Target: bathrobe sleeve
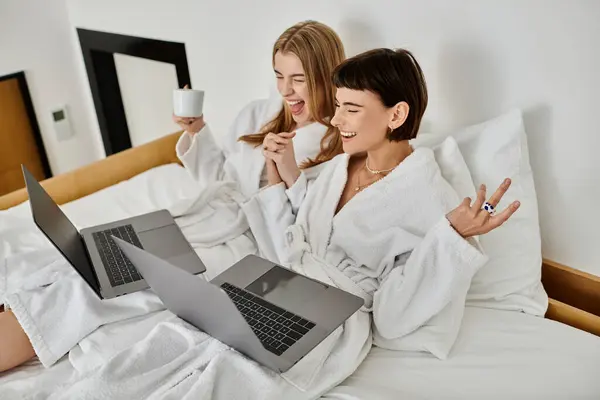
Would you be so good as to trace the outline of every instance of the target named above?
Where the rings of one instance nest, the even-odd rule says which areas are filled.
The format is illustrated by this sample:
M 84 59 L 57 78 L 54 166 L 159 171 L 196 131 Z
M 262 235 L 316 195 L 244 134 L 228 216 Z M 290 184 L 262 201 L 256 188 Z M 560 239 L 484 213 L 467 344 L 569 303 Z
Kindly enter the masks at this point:
M 447 357 L 456 339 L 461 325 L 467 292 L 474 274 L 487 262 L 487 258 L 475 240 L 462 238 L 452 227 L 444 216 L 440 221 L 431 228 L 420 243 L 410 253 L 396 257 L 395 267 L 386 277 L 375 294 L 373 306 L 374 338 L 375 344 L 381 347 L 397 350 L 426 351 L 442 359 Z
M 298 211 L 305 199 L 309 188 L 309 181 L 305 172 L 302 172 L 293 186 L 286 190 L 286 185 L 282 183 L 264 188 L 242 206 L 259 249 L 262 256 L 274 262 L 284 263 L 286 258 L 286 240 L 285 233 L 288 227 L 295 223 Z
M 256 100 L 247 105 L 238 115 L 233 122 L 229 131 L 223 139 L 221 147 L 217 142 L 213 133 L 207 123 L 198 133 L 194 134 L 184 131 L 176 145 L 176 153 L 184 166 L 198 183 L 202 185 L 224 179 L 224 166 L 226 158 L 232 154 L 239 151 L 243 143 L 238 142 L 238 138 L 246 134 L 256 133 L 260 126 L 263 115 L 266 100 Z

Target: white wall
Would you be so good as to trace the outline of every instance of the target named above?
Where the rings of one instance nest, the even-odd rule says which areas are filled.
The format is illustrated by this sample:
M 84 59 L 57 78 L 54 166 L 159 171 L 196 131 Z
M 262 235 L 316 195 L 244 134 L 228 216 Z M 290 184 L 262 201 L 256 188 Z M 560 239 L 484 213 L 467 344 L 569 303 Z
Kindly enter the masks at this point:
M 183 0 L 167 2 L 101 0 L 68 0 L 70 16 L 75 26 L 174 41 L 185 42 L 193 86 L 206 90 L 205 116 L 217 131 L 224 130 L 240 108 L 250 99 L 265 95 L 272 84 L 270 57 L 272 43 L 285 28 L 298 21 L 310 18 L 327 23 L 340 33 L 350 55 L 372 47 L 406 47 L 414 51 L 424 69 L 430 89 L 430 100 L 425 127 L 429 130 L 446 130 L 487 119 L 515 106 L 524 108 L 539 199 L 543 234 L 543 250 L 546 257 L 600 274 L 599 217 L 597 202 L 600 197 L 600 159 L 597 155 L 600 147 L 600 132 L 597 121 L 600 87 L 600 2 L 593 0 L 566 1 L 552 0 L 466 1 L 355 0 L 284 2 L 272 0 L 236 1 Z
M 32 100 L 51 168 L 54 174 L 62 173 L 98 159 L 101 154 L 97 150 L 97 141 L 85 104 L 85 89 L 76 73 L 76 61 L 79 56 L 73 40 L 65 0 L 2 0 L 0 4 L 0 76 L 20 71 L 25 71 Z M 51 116 L 51 108 L 67 105 L 75 135 L 67 141 L 58 142 L 54 133 Z
M 131 141 L 133 147 L 149 142 L 170 133 L 181 130 L 171 119 L 172 113 L 172 92 L 178 85 L 176 72 L 174 64 L 165 63 L 121 54 L 115 54 L 114 59 Z

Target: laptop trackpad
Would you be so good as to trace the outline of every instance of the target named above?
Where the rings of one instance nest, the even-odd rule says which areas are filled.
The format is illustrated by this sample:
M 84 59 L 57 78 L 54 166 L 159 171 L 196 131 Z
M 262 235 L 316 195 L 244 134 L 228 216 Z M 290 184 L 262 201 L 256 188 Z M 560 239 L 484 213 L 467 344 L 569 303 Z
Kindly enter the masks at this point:
M 292 272 L 285 268 L 275 266 L 246 287 L 245 289 L 263 298 L 268 301 L 281 306 L 301 304 L 311 299 L 318 298 L 321 293 L 328 288 L 326 285 L 309 279 L 301 275 Z
M 179 229 L 175 224 L 171 224 L 153 230 L 138 232 L 138 236 L 144 249 L 150 253 L 164 260 L 167 260 L 172 257 L 187 253 L 191 251 L 189 244 Z

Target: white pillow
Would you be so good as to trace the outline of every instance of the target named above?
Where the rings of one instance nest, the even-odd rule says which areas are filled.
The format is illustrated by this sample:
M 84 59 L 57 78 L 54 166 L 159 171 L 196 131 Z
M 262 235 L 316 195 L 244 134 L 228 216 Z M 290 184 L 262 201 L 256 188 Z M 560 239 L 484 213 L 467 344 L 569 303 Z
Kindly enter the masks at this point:
M 441 174 L 446 181 L 451 185 L 461 199 L 469 196 L 476 191 L 470 172 L 456 141 L 452 136 L 447 136 L 441 144 L 432 146 L 435 158 L 440 168 Z M 418 147 L 418 143 L 410 142 Z
M 411 143 L 416 147 L 425 146 L 434 148 L 443 175 L 461 196 L 476 198 L 476 188 L 483 183 L 488 187 L 488 198 L 506 177 L 512 178 L 512 185 L 498 206 L 499 212 L 514 200 L 521 201 L 521 207 L 505 225 L 478 239 L 491 260 L 474 276 L 467 298 L 467 305 L 509 310 L 518 310 L 529 314 L 541 316 L 546 313 L 548 297 L 541 283 L 541 240 L 539 226 L 537 201 L 522 116 L 520 110 L 513 110 L 504 115 L 483 123 L 465 128 L 450 135 L 455 138 L 472 178 L 471 186 L 464 184 L 464 173 L 458 165 L 450 165 L 456 157 L 443 156 L 438 146 L 448 135 L 421 133 Z

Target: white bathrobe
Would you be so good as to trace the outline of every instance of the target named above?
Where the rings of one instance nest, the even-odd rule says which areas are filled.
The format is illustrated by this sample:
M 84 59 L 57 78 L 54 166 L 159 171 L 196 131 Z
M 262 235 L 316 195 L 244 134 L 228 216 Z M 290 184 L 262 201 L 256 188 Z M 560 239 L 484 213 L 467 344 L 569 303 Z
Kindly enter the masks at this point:
M 288 371 L 279 375 L 260 366 L 181 321 L 171 320 L 158 324 L 145 340 L 121 352 L 101 368 L 63 391 L 55 398 L 95 398 L 244 399 L 271 398 L 275 399 L 316 398 L 348 377 L 366 357 L 374 338 L 375 344 L 393 349 L 428 351 L 441 358 L 447 357 L 460 328 L 465 298 L 472 276 L 488 260 L 475 241 L 469 242 L 458 235 L 445 218 L 446 213 L 460 203 L 456 193 L 442 177 L 430 149 L 418 149 L 385 178 L 360 192 L 336 215 L 334 213 L 347 180 L 348 155 L 340 155 L 330 162 L 310 187 L 303 173 L 294 186 L 287 191 L 282 183 L 263 190 L 244 205 L 244 209 L 264 255 L 296 271 L 339 287 L 362 297 L 366 305 Z
M 232 181 L 237 183 L 242 194 L 246 197 L 250 197 L 258 191 L 260 181 L 264 171 L 265 161 L 262 152 L 262 146 L 254 147 L 238 140 L 242 135 L 256 133 L 280 111 L 282 106 L 282 101 L 280 95 L 266 100 L 256 100 L 245 107 L 236 118 L 229 133 L 222 140 L 221 147 L 217 144 L 208 125 L 195 135 L 185 132 L 180 138 L 176 146 L 177 155 L 187 169 L 202 188 L 217 181 Z M 320 150 L 320 140 L 326 132 L 326 127 L 318 123 L 314 123 L 296 130 L 297 135 L 294 139 L 294 149 L 298 162 L 304 161 L 308 158 L 314 158 Z M 320 169 L 316 168 L 307 173 L 314 178 Z
M 184 132 L 176 145 L 177 154 L 186 169 L 197 183 L 196 193 L 168 207 L 172 215 L 179 217 L 178 224 L 188 226 L 197 225 L 187 237 L 196 249 L 202 248 L 201 258 L 207 258 L 207 272 L 203 275 L 209 280 L 246 255 L 257 251 L 240 205 L 258 191 L 262 184 L 266 184 L 265 160 L 262 151 L 262 146 L 256 147 L 237 140 L 243 135 L 257 132 L 281 110 L 282 98 L 277 94 L 265 100 L 256 100 L 247 105 L 235 119 L 228 134 L 223 137 L 219 146 L 208 125 L 195 135 Z M 300 163 L 319 154 L 321 141 L 326 132 L 327 127 L 318 123 L 313 123 L 297 130 L 293 140 L 296 158 Z M 313 181 L 322 169 L 323 164 L 305 170 L 308 179 Z
M 11 308 L 30 340 L 37 355 L 44 366 L 51 366 L 85 338 L 110 324 L 165 309 L 159 299 L 151 291 L 143 291 L 108 300 L 100 300 L 68 264 L 64 258 L 58 257 L 55 250 L 49 248 L 47 241 L 31 223 L 10 222 L 10 216 L 1 216 L 0 225 L 5 221 L 7 230 L 0 229 L 0 233 L 13 236 L 1 238 L 7 242 L 7 251 L 3 253 L 0 245 L 0 302 Z M 177 144 L 177 151 L 183 163 L 198 183 L 185 197 L 166 205 L 185 235 L 208 268 L 203 277 L 210 279 L 248 254 L 255 254 L 257 249 L 240 204 L 259 190 L 260 177 L 265 164 L 261 149 L 236 141 L 241 135 L 258 132 L 262 126 L 275 116 L 282 106 L 281 97 L 253 102 L 243 109 L 235 120 L 229 133 L 224 139 L 224 149 L 219 147 L 207 126 L 192 138 L 188 133 L 184 133 Z M 318 155 L 321 140 L 327 128 L 320 124 L 314 123 L 297 130 L 294 140 L 297 160 L 301 160 Z M 25 269 L 2 268 L 2 264 L 17 264 L 24 264 L 31 274 L 24 274 Z M 314 178 L 322 168 L 318 165 L 305 172 Z M 19 240 L 30 241 L 32 236 L 38 242 L 33 246 L 20 244 Z M 142 209 L 135 212 L 149 212 L 153 209 Z M 16 227 L 11 234 L 10 224 Z M 143 338 L 148 331 L 139 333 Z

